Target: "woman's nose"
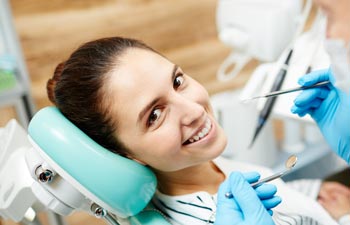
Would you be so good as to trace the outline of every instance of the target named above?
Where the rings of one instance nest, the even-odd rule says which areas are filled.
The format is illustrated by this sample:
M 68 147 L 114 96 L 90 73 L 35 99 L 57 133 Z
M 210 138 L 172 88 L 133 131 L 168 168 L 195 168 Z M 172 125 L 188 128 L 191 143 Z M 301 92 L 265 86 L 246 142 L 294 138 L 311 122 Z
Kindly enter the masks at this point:
M 184 98 L 178 98 L 175 105 L 176 109 L 175 110 L 177 111 L 180 118 L 181 123 L 186 126 L 190 126 L 194 124 L 199 121 L 199 122 L 202 121 L 205 111 L 204 106 L 194 100 L 187 98 L 182 97 Z

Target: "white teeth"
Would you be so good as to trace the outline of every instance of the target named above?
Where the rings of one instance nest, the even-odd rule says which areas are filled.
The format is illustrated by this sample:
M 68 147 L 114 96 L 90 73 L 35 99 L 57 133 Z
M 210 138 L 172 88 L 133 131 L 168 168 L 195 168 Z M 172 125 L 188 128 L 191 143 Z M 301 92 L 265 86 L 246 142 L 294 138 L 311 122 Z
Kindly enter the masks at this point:
M 204 137 L 208 134 L 210 130 L 212 125 L 210 119 L 207 119 L 206 124 L 205 122 L 205 127 L 195 135 L 191 138 L 190 137 L 189 142 L 191 142 L 192 143 L 197 141 Z

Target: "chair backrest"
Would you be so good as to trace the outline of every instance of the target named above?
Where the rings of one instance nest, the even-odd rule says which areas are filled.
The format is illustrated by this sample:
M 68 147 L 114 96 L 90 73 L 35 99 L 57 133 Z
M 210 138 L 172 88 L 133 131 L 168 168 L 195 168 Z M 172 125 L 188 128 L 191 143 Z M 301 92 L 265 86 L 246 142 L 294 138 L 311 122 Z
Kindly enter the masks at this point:
M 29 136 L 39 147 L 40 154 L 46 159 L 50 166 L 66 180 L 71 182 L 80 192 L 92 201 L 114 214 L 123 218 L 136 215 L 131 223 L 134 224 L 145 224 L 134 221 L 153 221 L 153 224 L 169 224 L 157 214 L 153 213 L 139 214 L 150 201 L 156 189 L 157 182 L 154 174 L 150 169 L 136 162 L 113 153 L 102 147 L 90 138 L 72 123 L 55 107 L 46 107 L 37 112 L 29 124 L 28 131 Z M 144 216 L 150 214 L 153 216 Z

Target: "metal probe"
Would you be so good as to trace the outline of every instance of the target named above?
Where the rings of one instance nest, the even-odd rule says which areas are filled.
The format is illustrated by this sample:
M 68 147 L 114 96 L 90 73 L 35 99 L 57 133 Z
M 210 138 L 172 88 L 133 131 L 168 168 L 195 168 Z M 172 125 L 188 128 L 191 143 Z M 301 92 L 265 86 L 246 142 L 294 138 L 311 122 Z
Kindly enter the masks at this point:
M 260 98 L 265 98 L 272 97 L 285 94 L 308 89 L 324 86 L 329 84 L 331 82 L 329 81 L 323 81 L 310 86 L 302 86 L 294 88 L 287 89 L 278 91 L 271 92 L 263 95 L 257 96 L 243 100 L 243 102 L 244 102 Z

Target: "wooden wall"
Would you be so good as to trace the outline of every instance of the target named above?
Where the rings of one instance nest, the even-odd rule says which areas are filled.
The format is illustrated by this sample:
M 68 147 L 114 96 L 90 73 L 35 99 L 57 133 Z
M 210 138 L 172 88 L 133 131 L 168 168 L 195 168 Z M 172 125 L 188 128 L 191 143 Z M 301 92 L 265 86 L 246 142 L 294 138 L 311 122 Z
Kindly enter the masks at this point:
M 216 72 L 220 64 L 231 50 L 218 40 L 215 20 L 217 0 L 99 0 L 76 0 L 72 1 L 66 0 L 10 0 L 13 12 L 15 25 L 19 36 L 30 75 L 32 85 L 31 90 L 38 110 L 39 109 L 50 104 L 46 95 L 45 84 L 52 74 L 56 65 L 67 58 L 69 54 L 83 42 L 102 37 L 119 35 L 140 39 L 156 49 L 183 68 L 185 72 L 193 77 L 203 84 L 211 94 L 230 88 L 241 87 L 248 77 L 243 75 L 230 82 L 221 83 L 216 80 Z M 13 116 L 13 111 L 9 109 L 5 111 L 0 119 L 0 126 Z

